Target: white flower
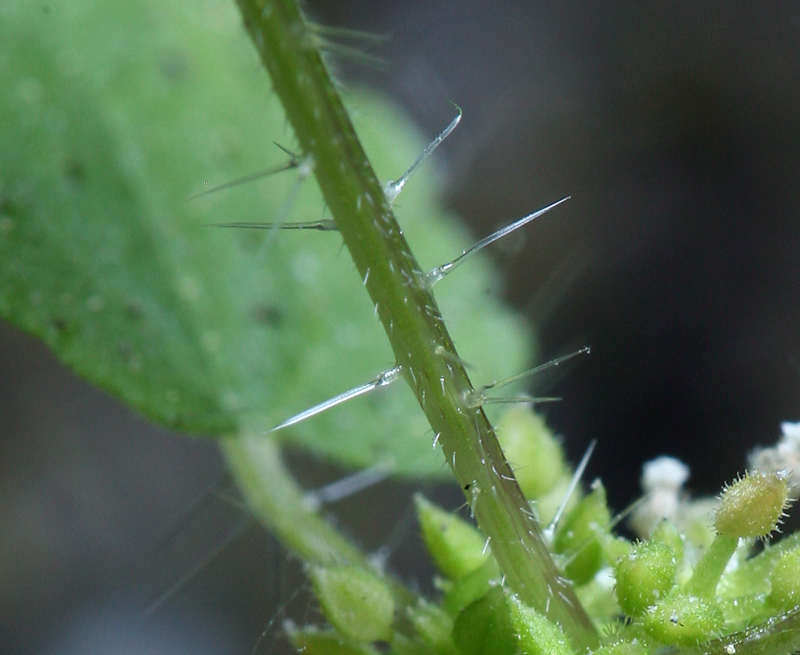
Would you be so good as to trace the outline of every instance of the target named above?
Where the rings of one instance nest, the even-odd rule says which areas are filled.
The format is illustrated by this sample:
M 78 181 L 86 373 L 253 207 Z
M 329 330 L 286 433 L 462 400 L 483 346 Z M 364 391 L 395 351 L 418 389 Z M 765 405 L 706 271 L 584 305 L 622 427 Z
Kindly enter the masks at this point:
M 645 495 L 641 503 L 632 514 L 630 523 L 635 532 L 642 537 L 648 537 L 660 521 L 666 518 L 674 522 L 677 518 L 681 505 L 682 489 L 690 474 L 690 470 L 688 466 L 676 458 L 667 456 L 661 456 L 644 464 L 641 485 Z
M 749 459 L 751 467 L 761 472 L 770 473 L 784 472 L 787 476 L 790 488 L 794 491 L 800 489 L 800 423 L 781 422 L 782 436 L 775 446 L 766 448 L 762 447 L 755 450 L 750 454 Z

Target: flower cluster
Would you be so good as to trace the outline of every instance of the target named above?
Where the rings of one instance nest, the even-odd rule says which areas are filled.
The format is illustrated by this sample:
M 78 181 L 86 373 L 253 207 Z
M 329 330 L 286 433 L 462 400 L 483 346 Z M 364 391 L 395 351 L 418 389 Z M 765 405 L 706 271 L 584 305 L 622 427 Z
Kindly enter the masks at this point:
M 548 545 L 563 576 L 569 579 L 603 638 L 593 652 L 602 655 L 640 655 L 700 645 L 726 653 L 765 652 L 776 633 L 762 627 L 789 615 L 800 605 L 800 545 L 797 534 L 770 545 L 765 539 L 777 528 L 789 503 L 790 475 L 761 466 L 725 487 L 717 499 L 692 499 L 684 489 L 690 470 L 677 460 L 663 456 L 645 465 L 642 483 L 644 494 L 629 521 L 643 539 L 631 541 L 612 532 L 617 523 L 609 510 L 603 485 L 597 480 L 586 490 L 575 484 L 560 444 L 528 406 L 509 410 L 498 424 L 498 435 L 528 497 L 529 508 L 546 528 Z M 344 567 L 315 568 L 310 574 L 321 605 L 334 630 L 290 629 L 295 645 L 311 653 L 375 652 L 375 641 L 387 644 L 392 653 L 531 655 L 578 655 L 578 651 L 556 623 L 526 604 L 507 587 L 486 539 L 470 522 L 444 510 L 420 496 L 415 499 L 422 536 L 441 576 L 436 581 L 442 595 L 436 604 L 421 598 L 399 609 L 387 587 Z M 792 431 L 784 428 L 784 438 L 773 451 L 777 452 Z

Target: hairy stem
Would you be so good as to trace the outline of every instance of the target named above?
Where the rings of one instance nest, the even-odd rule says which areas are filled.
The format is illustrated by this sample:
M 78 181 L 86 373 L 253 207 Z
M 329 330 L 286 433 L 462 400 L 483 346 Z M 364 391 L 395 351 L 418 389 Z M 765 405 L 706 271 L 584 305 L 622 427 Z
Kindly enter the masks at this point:
M 511 588 L 527 603 L 557 621 L 577 648 L 592 646 L 597 642 L 597 634 L 569 584 L 560 577 L 533 518 L 524 509 L 528 507 L 482 408 L 472 408 L 466 400 L 473 387 L 458 358 L 439 353 L 457 354 L 434 298 L 394 216 L 354 130 L 325 65 L 315 39 L 294 0 L 237 0 L 246 26 L 267 69 L 303 152 L 310 155 L 323 196 L 376 308 L 376 312 L 387 333 L 397 361 L 429 421 L 484 533 L 491 538 L 491 547 Z

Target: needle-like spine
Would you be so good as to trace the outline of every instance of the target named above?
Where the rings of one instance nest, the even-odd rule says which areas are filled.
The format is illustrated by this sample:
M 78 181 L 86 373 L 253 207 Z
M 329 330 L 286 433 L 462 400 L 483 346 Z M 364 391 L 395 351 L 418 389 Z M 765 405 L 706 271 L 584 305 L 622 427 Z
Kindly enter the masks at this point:
M 462 115 L 462 110 L 456 104 L 457 115 L 451 122 L 425 149 L 406 172 L 397 181 L 388 181 L 384 187 L 384 192 L 387 202 L 391 206 L 406 184 L 419 167 L 433 152 L 452 132 L 460 122 Z
M 528 215 L 502 228 L 482 239 L 466 250 L 460 255 L 451 261 L 431 269 L 425 276 L 425 281 L 429 287 L 441 280 L 469 257 L 489 245 L 518 229 L 559 205 L 570 199 L 570 195 L 550 205 Z
M 267 431 L 266 434 L 270 434 L 285 428 L 299 423 L 347 401 L 363 395 L 380 387 L 389 385 L 399 378 L 402 368 L 398 365 L 381 373 L 374 379 L 366 383 L 353 388 L 293 416 Z

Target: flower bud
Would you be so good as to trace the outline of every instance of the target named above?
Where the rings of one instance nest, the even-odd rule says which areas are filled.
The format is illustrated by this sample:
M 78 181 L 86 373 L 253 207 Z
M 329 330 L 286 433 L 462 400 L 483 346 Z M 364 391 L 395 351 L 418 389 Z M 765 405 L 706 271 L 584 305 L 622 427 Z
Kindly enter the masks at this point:
M 574 655 L 574 652 L 567 638 L 558 626 L 536 610 L 525 605 L 513 594 L 507 594 L 512 623 L 518 640 L 518 651 L 524 655 Z
M 647 651 L 642 643 L 635 638 L 630 641 L 625 640 L 603 645 L 593 651 L 591 655 L 646 655 Z
M 478 569 L 489 558 L 489 551 L 486 545 L 486 540 L 477 529 L 454 514 L 445 511 L 418 494 L 415 498 L 415 503 L 424 541 L 438 569 L 443 575 L 452 580 L 457 580 Z
M 800 605 L 800 547 L 791 550 L 784 554 L 778 561 L 770 575 L 771 587 L 771 592 L 768 597 L 769 604 L 782 610 L 790 610 Z
M 616 592 L 620 607 L 628 616 L 634 616 L 642 613 L 671 590 L 675 582 L 677 563 L 674 551 L 666 543 L 650 541 L 635 545 L 629 554 L 621 559 L 616 566 Z
M 311 566 L 309 574 L 316 595 L 327 619 L 334 628 L 344 637 L 355 642 L 370 642 L 390 639 L 393 631 L 394 609 L 394 600 L 389 585 L 375 573 L 356 566 L 343 564 Z
M 453 618 L 441 606 L 420 600 L 416 605 L 407 609 L 407 616 L 423 643 L 430 647 L 430 651 L 442 655 L 456 655 L 457 651 L 453 637 Z M 395 643 L 398 638 L 395 634 Z
M 512 465 L 520 487 L 527 499 L 537 499 L 549 492 L 561 479 L 569 477 L 561 444 L 553 435 L 541 417 L 534 413 L 530 406 L 518 406 L 506 412 L 502 417 L 497 428 L 497 435 L 507 459 Z
M 332 631 L 321 631 L 313 629 L 305 629 L 301 630 L 289 629 L 287 633 L 290 640 L 296 651 L 305 655 L 374 655 L 375 651 L 363 644 L 354 644 L 342 641 L 341 636 Z
M 788 486 L 785 476 L 779 473 L 751 473 L 738 480 L 724 489 L 720 499 L 720 504 L 715 517 L 715 529 L 720 536 L 749 538 L 765 537 L 776 528 L 788 504 Z
M 514 655 L 517 651 L 516 639 L 507 600 L 502 588 L 498 586 L 492 588 L 482 597 L 463 609 L 455 620 L 453 633 L 457 646 L 463 655 L 483 655 L 490 653 L 497 655 Z
M 655 639 L 667 645 L 682 646 L 696 645 L 717 635 L 724 626 L 724 615 L 716 599 L 706 598 L 695 596 L 675 594 L 662 599 L 648 609 L 643 618 L 643 625 L 647 633 Z

